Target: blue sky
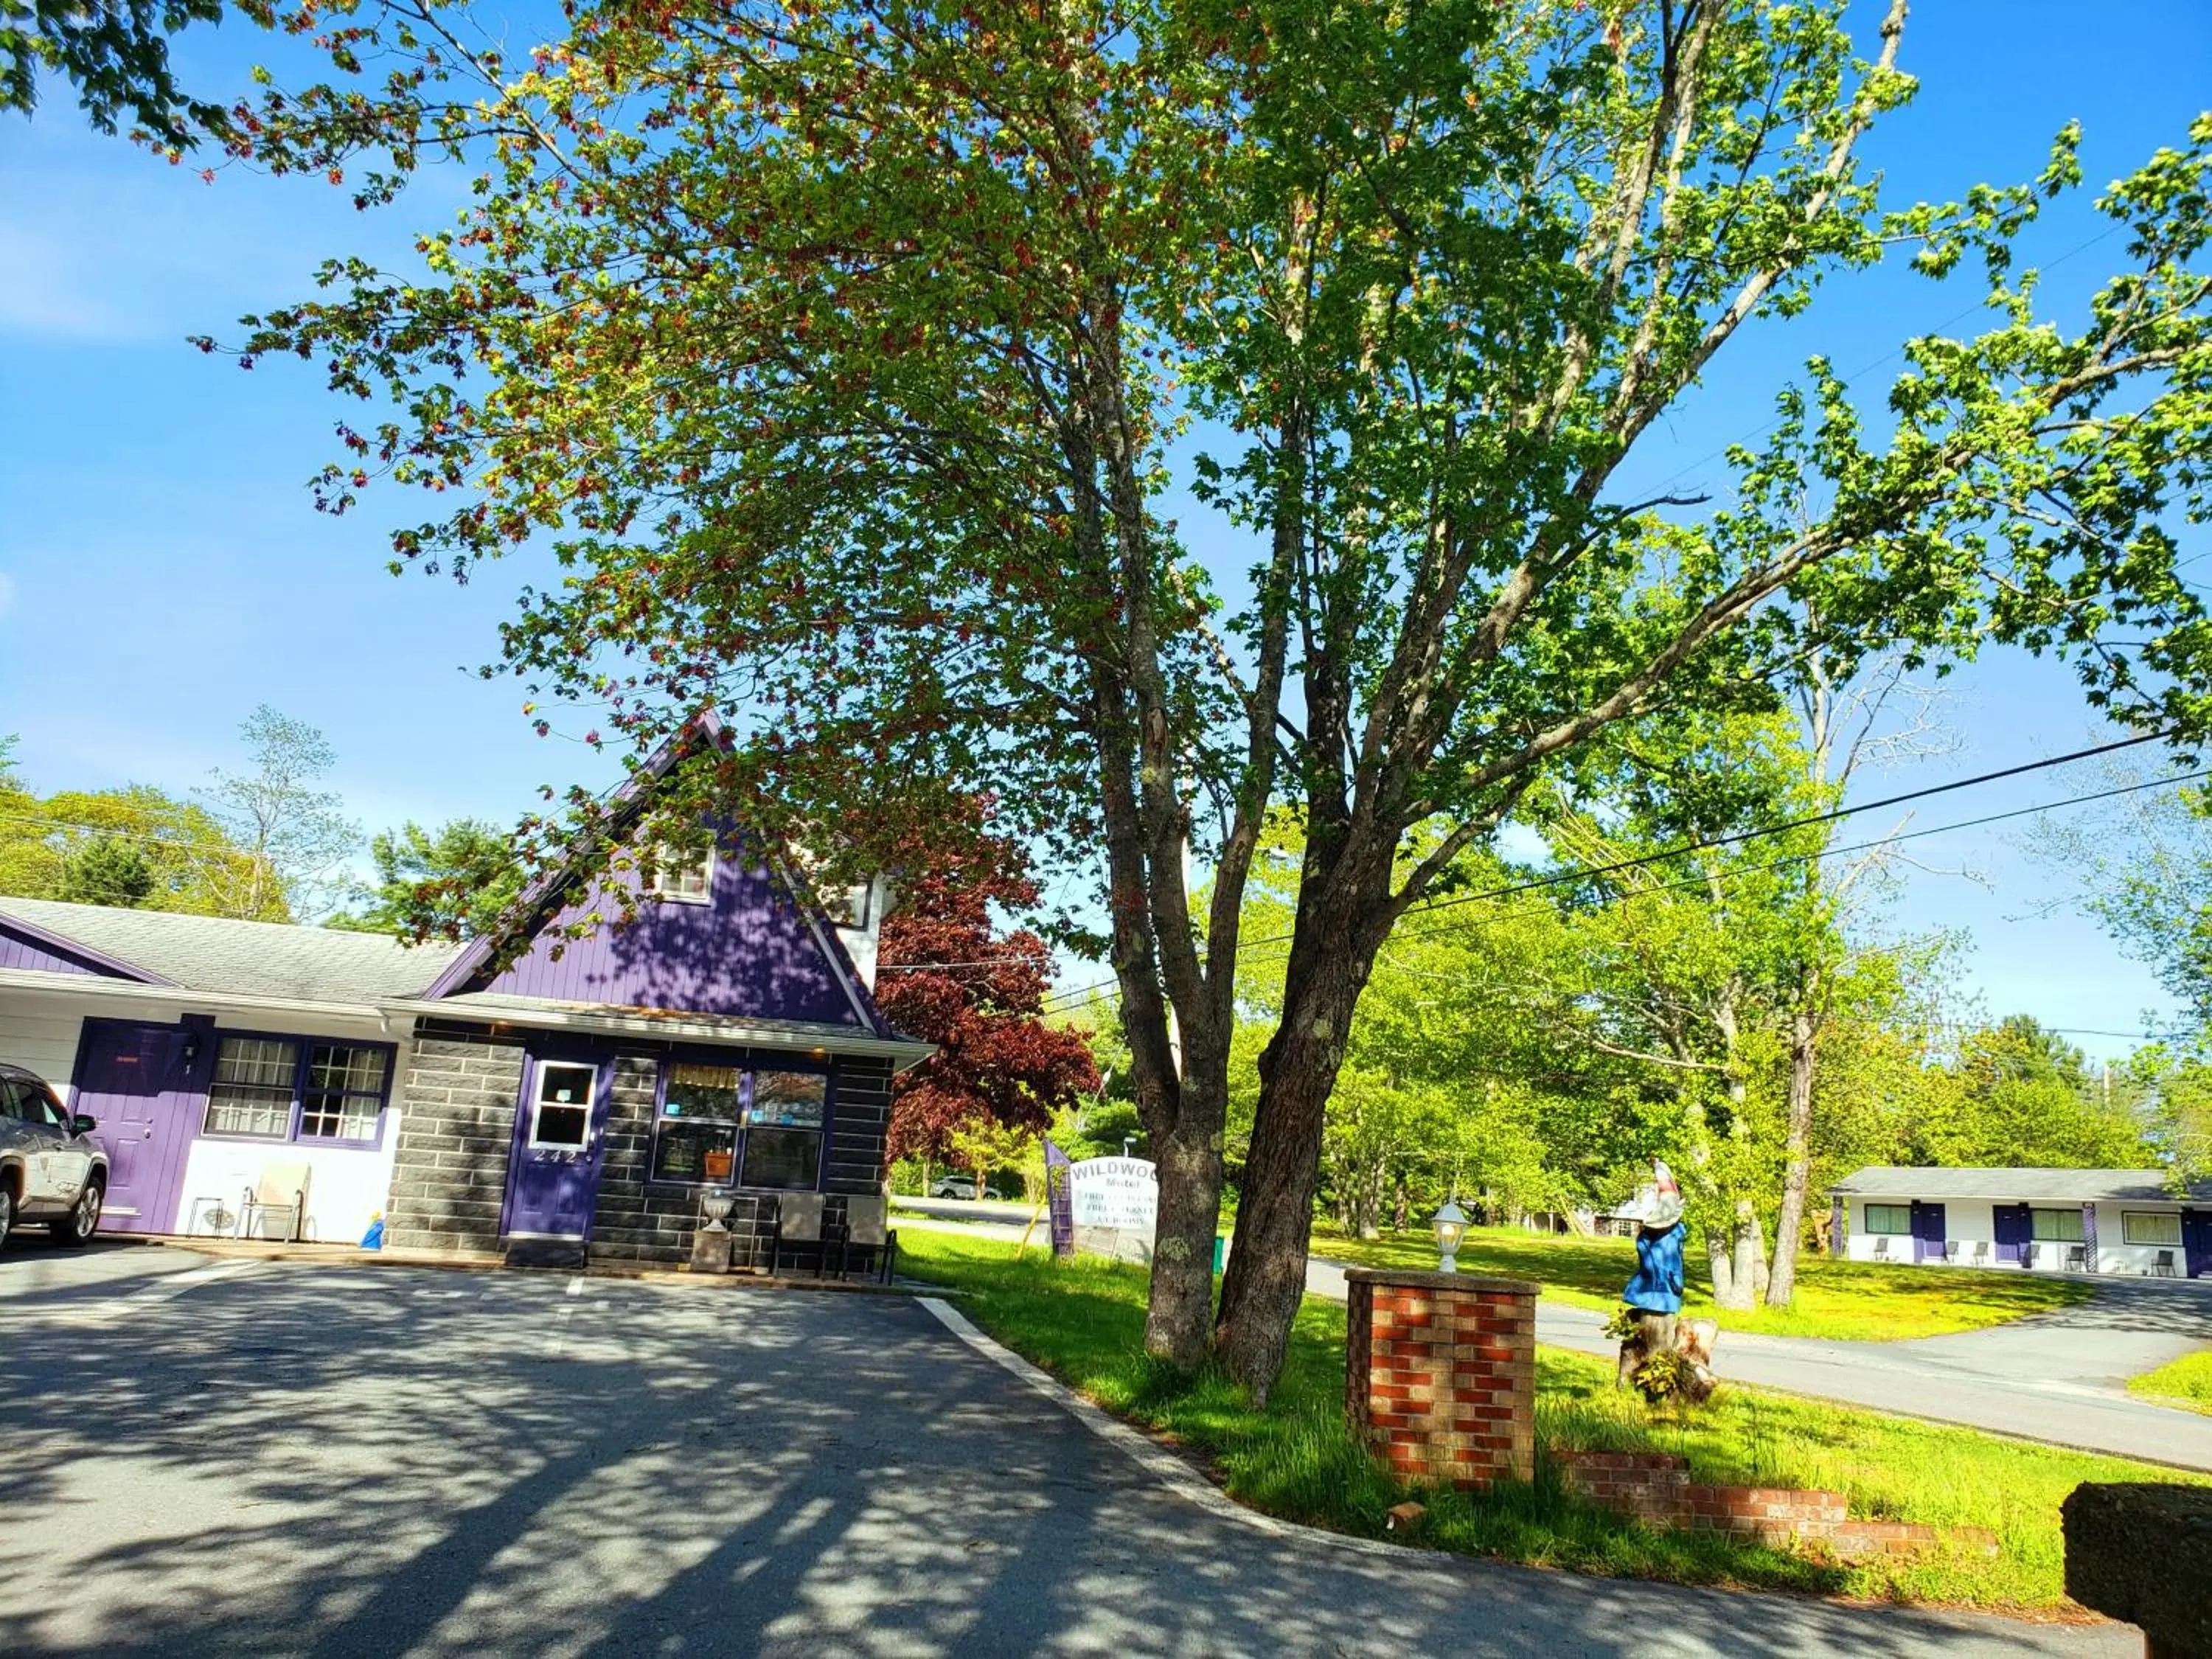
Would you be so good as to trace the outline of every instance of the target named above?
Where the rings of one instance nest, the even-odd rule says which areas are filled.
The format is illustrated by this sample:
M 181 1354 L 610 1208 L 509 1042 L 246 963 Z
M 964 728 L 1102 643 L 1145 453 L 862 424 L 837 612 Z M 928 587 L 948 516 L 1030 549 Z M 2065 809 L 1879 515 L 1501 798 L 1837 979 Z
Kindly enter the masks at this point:
M 142 781 L 183 790 L 234 757 L 235 724 L 263 701 L 323 727 L 341 756 L 335 784 L 369 826 L 468 814 L 508 821 L 545 785 L 607 778 L 612 766 L 577 741 L 588 718 L 563 719 L 548 740 L 530 732 L 517 683 L 477 678 L 521 585 L 544 574 L 522 559 L 487 568 L 471 583 L 385 574 L 385 499 L 341 521 L 314 513 L 304 482 L 329 456 L 340 406 L 307 364 L 267 361 L 249 374 L 186 347 L 187 334 L 234 335 L 237 316 L 304 296 L 320 259 L 347 252 L 400 260 L 414 232 L 445 222 L 459 201 L 458 179 L 434 178 L 394 210 L 363 217 L 337 188 L 229 171 L 210 184 L 89 131 L 58 86 L 35 120 L 0 119 L 0 732 L 18 732 L 22 769 L 41 788 Z M 2059 125 L 2079 118 L 2092 186 L 2132 167 L 2208 103 L 2212 9 L 2197 0 L 2122 0 L 2094 12 L 2040 0 L 1924 6 L 1911 18 L 1901 64 L 1923 81 L 1919 101 L 1869 143 L 1897 201 L 1948 198 L 1972 182 L 2032 177 Z M 1986 886 L 1944 872 L 1914 874 L 1895 913 L 1899 926 L 1968 929 L 1966 980 L 1996 1013 L 2022 1009 L 2059 1026 L 2130 1032 L 2159 998 L 2153 981 L 2078 919 L 2024 919 L 2053 890 L 2000 829 L 1919 842 L 1929 865 L 1978 871 Z M 1775 389 L 1815 351 L 1876 390 L 1895 369 L 1894 346 L 1915 331 L 1971 327 L 1972 291 L 1887 271 L 1832 283 L 1805 317 L 1747 334 L 1652 441 L 1639 471 L 1678 490 L 1721 479 L 1716 450 L 1763 427 Z M 1958 755 L 1866 782 L 1871 795 L 2080 747 L 2103 736 L 2062 668 L 2005 653 L 1955 675 L 1948 717 L 1963 735 Z M 2115 258 L 2083 196 L 2050 218 L 2032 246 L 2055 304 L 2074 304 Z M 232 92 L 283 46 L 236 23 L 185 36 L 178 57 L 194 89 Z M 2095 787 L 2062 770 L 1927 804 L 1918 826 L 2027 805 Z M 1192 513 L 1185 528 L 1201 548 L 1213 533 Z M 2124 1049 L 2125 1040 L 2081 1036 L 2094 1052 Z

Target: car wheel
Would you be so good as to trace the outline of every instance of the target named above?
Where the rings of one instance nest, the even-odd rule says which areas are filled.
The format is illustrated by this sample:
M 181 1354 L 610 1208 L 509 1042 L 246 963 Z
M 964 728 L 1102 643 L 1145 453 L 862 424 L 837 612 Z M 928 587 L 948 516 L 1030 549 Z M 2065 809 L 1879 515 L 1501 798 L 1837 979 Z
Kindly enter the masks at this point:
M 11 1187 L 4 1181 L 0 1181 L 0 1246 L 4 1246 L 14 1223 L 14 1197 Z
M 55 1224 L 54 1231 L 60 1243 L 72 1248 L 80 1248 L 88 1243 L 96 1231 L 104 1196 L 104 1185 L 96 1177 L 88 1182 L 77 1201 L 63 1219 Z

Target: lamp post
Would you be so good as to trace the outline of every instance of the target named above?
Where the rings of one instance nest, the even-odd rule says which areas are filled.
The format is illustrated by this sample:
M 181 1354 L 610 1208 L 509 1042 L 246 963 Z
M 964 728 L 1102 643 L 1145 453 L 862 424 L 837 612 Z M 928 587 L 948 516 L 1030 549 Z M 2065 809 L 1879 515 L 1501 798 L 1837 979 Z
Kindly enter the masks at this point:
M 1447 1273 L 1456 1273 L 1456 1254 L 1468 1224 L 1468 1218 L 1457 1205 L 1455 1198 L 1448 1200 L 1433 1218 L 1432 1225 L 1439 1251 L 1438 1271 Z

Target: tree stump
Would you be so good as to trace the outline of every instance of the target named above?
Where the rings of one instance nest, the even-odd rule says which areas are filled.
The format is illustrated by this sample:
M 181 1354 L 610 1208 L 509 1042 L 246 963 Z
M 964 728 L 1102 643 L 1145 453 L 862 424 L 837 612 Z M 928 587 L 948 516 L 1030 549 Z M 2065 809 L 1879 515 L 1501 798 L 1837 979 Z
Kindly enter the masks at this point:
M 1711 1396 L 1717 1382 L 1710 1366 L 1719 1327 L 1713 1320 L 1684 1320 L 1676 1315 L 1632 1310 L 1637 1328 L 1620 1346 L 1616 1374 L 1617 1387 L 1634 1387 L 1655 1402 L 1668 1396 L 1701 1404 Z M 1646 1362 L 1661 1353 L 1678 1356 L 1678 1363 L 1670 1367 L 1663 1389 L 1637 1380 Z

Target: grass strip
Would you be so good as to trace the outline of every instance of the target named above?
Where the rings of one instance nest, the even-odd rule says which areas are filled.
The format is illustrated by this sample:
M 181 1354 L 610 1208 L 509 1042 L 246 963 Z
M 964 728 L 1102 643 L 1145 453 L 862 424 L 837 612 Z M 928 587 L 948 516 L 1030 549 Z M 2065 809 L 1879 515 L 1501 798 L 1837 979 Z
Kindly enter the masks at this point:
M 1382 1536 L 1387 1509 L 1412 1494 L 1430 1506 L 1416 1541 L 1446 1549 L 1608 1575 L 2041 1613 L 2078 1611 L 2064 1598 L 2058 1504 L 2081 1480 L 2176 1480 L 2172 1472 L 1751 1390 L 1726 1388 L 1708 1407 L 1685 1416 L 1656 1413 L 1613 1389 L 1606 1363 L 1553 1349 L 1539 1349 L 1537 1480 L 1484 1495 L 1402 1489 L 1347 1435 L 1343 1421 L 1344 1309 L 1308 1297 L 1296 1323 L 1286 1369 L 1263 1411 L 1218 1371 L 1183 1376 L 1144 1354 L 1145 1269 L 1090 1257 L 1060 1264 L 1037 1247 L 1018 1258 L 1010 1243 L 918 1231 L 902 1239 L 901 1267 L 916 1278 L 964 1291 L 961 1310 L 995 1337 L 1119 1416 L 1159 1432 L 1206 1463 L 1231 1495 L 1271 1515 L 1361 1536 Z M 1546 1454 L 1552 1448 L 1666 1451 L 1688 1458 L 1693 1480 L 1842 1491 L 1855 1516 L 1989 1528 L 2000 1541 L 1996 1557 L 1947 1549 L 1848 1565 L 1713 1534 L 1650 1529 L 1578 1501 L 1562 1489 Z
M 1899 1340 L 1973 1330 L 2081 1303 L 2095 1294 L 2091 1283 L 2026 1273 L 1883 1265 L 1837 1261 L 1808 1255 L 1800 1258 L 1794 1305 L 1788 1309 L 1721 1310 L 1713 1306 L 1701 1259 L 1690 1260 L 1686 1313 L 1717 1319 L 1724 1329 L 1745 1333 L 1851 1340 Z M 1458 1253 L 1462 1269 L 1536 1279 L 1556 1303 L 1610 1310 L 1634 1268 L 1634 1245 L 1628 1239 L 1538 1234 L 1514 1228 L 1471 1228 Z M 1437 1247 L 1426 1232 L 1388 1233 L 1376 1240 L 1355 1239 L 1329 1228 L 1316 1228 L 1312 1249 L 1316 1255 L 1366 1267 L 1433 1268 Z
M 2129 1390 L 2160 1403 L 2212 1415 L 2212 1348 L 2186 1354 L 2152 1371 L 2130 1380 Z

